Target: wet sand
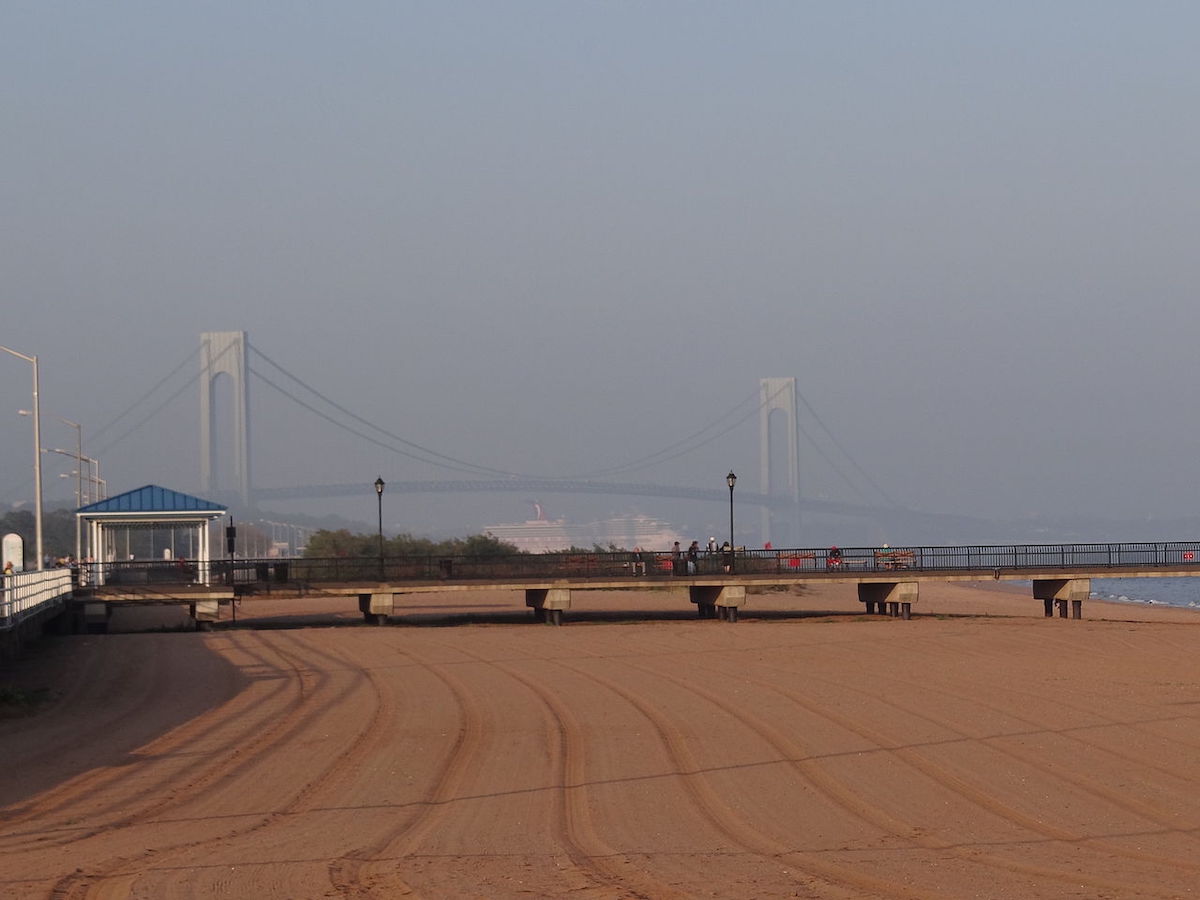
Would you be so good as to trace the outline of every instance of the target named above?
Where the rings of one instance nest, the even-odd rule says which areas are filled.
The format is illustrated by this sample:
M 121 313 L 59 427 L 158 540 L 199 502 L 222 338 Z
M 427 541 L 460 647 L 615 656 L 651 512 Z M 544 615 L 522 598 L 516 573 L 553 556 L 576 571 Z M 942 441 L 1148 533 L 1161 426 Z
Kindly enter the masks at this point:
M 1085 601 L 1083 621 L 1043 618 L 1041 602 L 1004 584 L 924 586 L 911 622 L 864 615 L 851 585 L 753 596 L 737 624 L 702 619 L 668 592 L 580 596 L 562 628 L 534 624 L 519 598 L 505 592 L 424 596 L 385 627 L 364 627 L 351 603 L 323 598 L 273 598 L 243 602 L 237 627 L 197 633 L 170 630 L 47 639 L 0 681 L 50 691 L 54 699 L 35 717 L 0 720 L 1 897 L 562 897 L 1187 897 L 1200 890 L 1200 615 L 1193 611 Z M 114 619 L 115 627 L 174 628 L 172 611 Z

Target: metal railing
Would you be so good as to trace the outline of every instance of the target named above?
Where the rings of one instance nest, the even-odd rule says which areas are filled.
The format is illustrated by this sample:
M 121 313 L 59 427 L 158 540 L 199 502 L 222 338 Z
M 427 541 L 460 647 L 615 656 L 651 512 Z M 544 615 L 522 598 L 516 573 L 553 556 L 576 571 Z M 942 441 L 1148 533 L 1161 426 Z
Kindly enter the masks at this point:
M 238 584 L 347 582 L 388 583 L 446 580 L 460 581 L 597 580 L 683 576 L 801 576 L 807 573 L 944 572 L 980 571 L 1005 573 L 1123 569 L 1183 571 L 1194 566 L 1200 576 L 1200 543 L 1196 542 L 957 546 L 844 547 L 835 553 L 830 549 L 737 549 L 733 554 L 701 552 L 694 561 L 670 552 L 567 552 L 477 557 L 457 556 L 353 557 L 215 560 L 209 563 L 206 582 L 192 566 L 175 561 L 125 561 L 83 565 L 81 583 L 93 583 L 101 568 L 105 585 L 172 583 Z
M 745 574 L 812 570 L 881 572 L 905 569 L 928 572 L 981 571 L 1011 573 L 1057 570 L 1100 570 L 1124 568 L 1178 570 L 1195 566 L 1200 575 L 1200 542 L 1046 544 L 939 546 L 843 547 L 834 552 L 830 549 L 810 550 L 755 550 L 745 552 L 746 562 L 737 569 Z
M 612 552 L 525 554 L 497 557 L 388 557 L 383 560 L 367 558 L 290 559 L 291 579 L 313 581 L 506 580 L 550 578 L 593 579 L 668 576 L 754 575 L 800 575 L 813 572 L 966 571 L 1007 572 L 1090 569 L 1097 570 L 1131 567 L 1142 569 L 1184 569 L 1194 566 L 1200 576 L 1200 541 L 1195 542 L 965 546 L 844 547 L 832 555 L 829 549 L 737 549 L 734 554 L 701 552 L 693 562 L 669 552 Z
M 22 572 L 0 577 L 0 631 L 14 628 L 22 621 L 34 615 L 65 604 L 67 598 L 71 596 L 73 589 L 72 570 L 64 568 Z

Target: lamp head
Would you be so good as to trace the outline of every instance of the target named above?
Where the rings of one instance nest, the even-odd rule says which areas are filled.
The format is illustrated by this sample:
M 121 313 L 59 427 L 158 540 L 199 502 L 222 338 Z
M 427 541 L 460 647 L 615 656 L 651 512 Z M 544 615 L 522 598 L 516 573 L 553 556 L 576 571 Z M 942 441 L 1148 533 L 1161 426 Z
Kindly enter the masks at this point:
M 729 488 L 731 492 L 733 491 L 737 480 L 737 477 L 733 471 L 731 470 L 727 476 L 726 480 Z
M 377 495 L 382 495 L 384 491 L 385 483 L 381 477 L 379 477 L 375 480 L 374 485 Z

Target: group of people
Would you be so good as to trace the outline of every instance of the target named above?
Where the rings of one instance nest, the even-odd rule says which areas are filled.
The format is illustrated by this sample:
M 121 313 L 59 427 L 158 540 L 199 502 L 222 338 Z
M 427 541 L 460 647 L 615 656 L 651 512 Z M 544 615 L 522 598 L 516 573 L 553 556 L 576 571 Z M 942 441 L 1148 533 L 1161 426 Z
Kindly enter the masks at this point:
M 681 549 L 681 545 L 679 541 L 674 542 L 672 553 L 673 564 L 672 571 L 674 575 L 698 575 L 702 550 L 697 540 L 693 540 L 685 551 Z M 731 571 L 733 549 L 729 542 L 725 542 L 718 548 L 715 537 L 710 536 L 703 554 L 706 558 L 712 558 L 720 554 L 723 560 L 723 570 L 727 572 Z
M 685 550 L 680 541 L 675 541 L 672 546 L 669 568 L 672 574 L 677 576 L 701 574 L 701 559 L 711 560 L 720 557 L 723 571 L 727 573 L 732 572 L 734 551 L 728 540 L 718 546 L 715 537 L 710 536 L 706 546 L 702 549 L 698 541 L 693 540 Z M 842 550 L 835 545 L 829 548 L 825 555 L 825 565 L 827 569 L 840 569 L 843 564 Z M 644 549 L 637 545 L 633 552 L 633 575 L 646 575 L 646 555 Z M 668 568 L 668 564 L 661 554 L 652 553 L 651 556 L 662 562 L 663 568 Z M 882 553 L 890 552 L 888 545 L 884 544 Z M 705 567 L 707 572 L 715 572 L 715 567 Z M 768 541 L 764 548 L 768 550 L 773 549 Z

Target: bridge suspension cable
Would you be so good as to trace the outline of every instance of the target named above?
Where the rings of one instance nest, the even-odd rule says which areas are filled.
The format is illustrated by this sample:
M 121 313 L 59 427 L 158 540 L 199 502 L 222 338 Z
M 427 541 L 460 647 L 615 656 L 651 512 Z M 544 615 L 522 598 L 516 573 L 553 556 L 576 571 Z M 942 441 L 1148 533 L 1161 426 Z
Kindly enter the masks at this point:
M 180 363 L 142 395 L 114 418 L 90 435 L 91 441 L 97 441 L 140 405 L 145 402 L 196 357 L 199 352 L 198 348 L 187 355 Z M 176 391 L 167 401 L 159 405 L 146 417 L 120 435 L 101 447 L 98 452 L 103 452 L 123 440 L 138 429 L 150 418 L 163 408 L 172 399 L 180 392 Z M 199 378 L 198 373 L 185 383 L 184 388 L 195 382 Z
M 728 411 L 692 434 L 659 450 L 620 465 L 566 477 L 581 479 L 638 471 L 677 458 L 702 447 L 741 424 L 758 411 L 761 405 L 756 407 L 741 418 L 719 431 L 696 443 L 697 439 L 735 413 L 756 396 L 757 392 L 753 392 Z
M 842 445 L 821 418 L 805 396 L 798 391 L 796 393 L 812 417 L 825 433 L 836 448 L 850 463 L 859 474 L 885 501 L 889 506 L 899 508 L 899 506 L 875 480 Z M 816 441 L 801 428 L 801 431 L 817 451 L 849 486 L 858 493 L 861 498 L 866 500 L 858 484 L 843 473 L 838 465 L 824 451 Z
M 383 449 L 419 462 L 462 473 L 504 478 L 535 479 L 541 482 L 566 481 L 606 477 L 643 470 L 698 450 L 732 431 L 760 412 L 772 397 L 763 398 L 743 412 L 759 392 L 752 392 L 726 411 L 692 433 L 655 451 L 619 464 L 572 475 L 546 476 L 514 472 L 453 457 L 407 439 L 375 424 L 322 393 L 269 357 L 257 347 L 247 344 L 253 354 L 336 413 L 332 414 L 296 395 L 256 368 L 249 367 L 249 372 L 291 401 L 338 428 Z M 868 500 L 861 487 L 866 484 L 893 509 L 901 507 L 857 461 L 836 437 L 808 399 L 797 390 L 797 396 L 812 419 L 856 475 L 852 477 L 801 423 L 796 427 L 808 443 L 846 484 L 863 500 Z M 95 433 L 92 440 L 98 440 L 169 384 L 199 353 L 199 349 L 192 351 L 165 376 L 119 414 Z M 134 424 L 99 447 L 97 453 L 106 452 L 133 434 L 167 407 L 206 373 L 199 371 L 160 401 Z M 363 429 L 349 424 L 338 416 L 351 420 Z
M 734 429 L 756 413 L 758 406 L 724 428 L 696 443 L 698 438 L 734 414 L 756 395 L 752 393 L 730 410 L 691 435 L 656 452 L 624 464 L 587 473 L 558 476 L 547 476 L 513 472 L 485 466 L 458 459 L 417 444 L 383 428 L 358 415 L 320 392 L 267 356 L 256 347 L 250 346 L 253 352 L 285 376 L 342 414 L 391 440 L 397 441 L 417 452 L 410 452 L 384 443 L 327 415 L 289 392 L 252 367 L 250 371 L 268 385 L 295 402 L 334 425 L 384 448 L 416 460 L 459 471 L 519 478 L 534 478 L 545 481 L 586 479 L 634 471 L 676 458 L 701 447 Z M 417 455 L 419 453 L 436 458 L 430 459 Z
M 527 477 L 517 473 L 476 464 L 447 455 L 415 443 L 383 428 L 356 414 L 309 385 L 268 357 L 256 347 L 249 345 L 252 352 L 297 384 L 342 414 L 378 433 L 411 449 L 407 450 L 385 443 L 339 421 L 296 396 L 271 380 L 262 373 L 253 368 L 249 370 L 266 384 L 294 402 L 336 426 L 383 448 L 415 460 L 466 473 L 511 477 Z

